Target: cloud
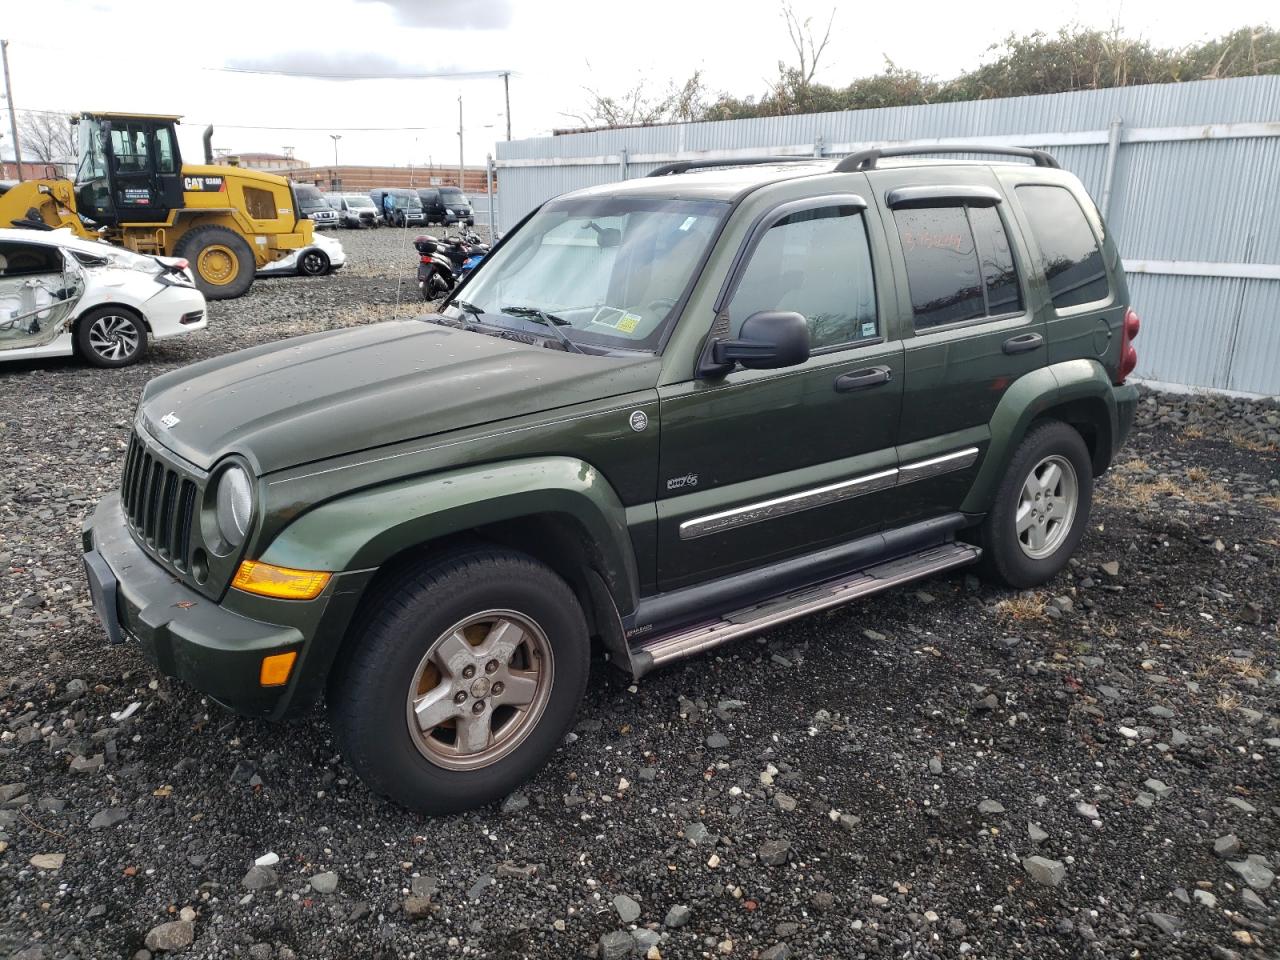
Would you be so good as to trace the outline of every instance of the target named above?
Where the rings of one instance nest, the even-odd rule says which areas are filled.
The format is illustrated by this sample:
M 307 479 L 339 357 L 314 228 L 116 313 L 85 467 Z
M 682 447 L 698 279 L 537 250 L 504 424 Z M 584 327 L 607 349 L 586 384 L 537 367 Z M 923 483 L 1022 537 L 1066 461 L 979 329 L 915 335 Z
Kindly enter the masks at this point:
M 510 25 L 512 18 L 512 0 L 357 0 L 361 3 L 376 3 L 390 8 L 398 22 L 406 26 L 439 29 L 468 29 L 491 30 L 504 29 Z
M 354 79 L 366 77 L 420 77 L 426 75 L 455 75 L 467 72 L 465 68 L 451 63 L 429 64 L 401 60 L 373 51 L 337 51 L 304 49 L 277 53 L 261 57 L 234 58 L 227 62 L 226 69 L 239 72 L 254 72 L 275 73 L 335 79 Z

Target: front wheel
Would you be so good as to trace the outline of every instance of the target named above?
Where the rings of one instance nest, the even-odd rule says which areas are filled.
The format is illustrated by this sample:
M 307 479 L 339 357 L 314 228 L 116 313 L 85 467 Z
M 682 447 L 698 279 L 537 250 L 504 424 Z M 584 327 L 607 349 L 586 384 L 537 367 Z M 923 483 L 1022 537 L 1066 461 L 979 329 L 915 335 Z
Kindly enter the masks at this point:
M 551 570 L 524 554 L 494 549 L 462 553 L 411 569 L 386 584 L 370 602 L 367 616 L 348 654 L 329 679 L 329 709 L 340 750 L 370 788 L 415 811 L 437 815 L 471 809 L 501 798 L 539 770 L 569 729 L 586 686 L 590 647 L 584 615 L 570 587 Z
M 90 363 L 98 367 L 116 368 L 126 366 L 136 362 L 145 355 L 147 348 L 147 330 L 145 324 L 131 312 L 117 307 L 102 307 L 88 312 L 78 321 L 75 332 L 75 339 L 79 353 Z
M 1015 453 L 981 530 L 985 569 L 992 578 L 1018 589 L 1045 583 L 1062 570 L 1078 546 L 1087 525 L 1091 507 L 1093 478 L 1090 454 L 1080 434 L 1068 424 L 1055 421 L 1042 424 L 1029 432 Z

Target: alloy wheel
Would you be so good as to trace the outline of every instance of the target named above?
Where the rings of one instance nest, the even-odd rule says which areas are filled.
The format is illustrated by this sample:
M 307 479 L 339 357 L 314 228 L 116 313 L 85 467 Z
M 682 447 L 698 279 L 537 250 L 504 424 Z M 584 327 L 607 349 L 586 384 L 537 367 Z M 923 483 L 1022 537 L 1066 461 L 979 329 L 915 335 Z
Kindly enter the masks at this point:
M 434 765 L 453 770 L 472 770 L 489 766 L 514 751 L 538 723 L 549 701 L 554 671 L 553 654 L 544 630 L 530 618 L 508 610 L 491 610 L 475 614 L 450 628 L 431 645 L 412 676 L 406 703 L 406 719 L 413 742 L 421 754 Z
M 1015 527 L 1020 547 L 1029 558 L 1037 560 L 1050 556 L 1059 548 L 1071 529 L 1078 508 L 1079 486 L 1076 472 L 1070 461 L 1060 455 L 1052 455 L 1041 460 L 1030 472 L 1024 481 L 1015 514 Z
M 120 315 L 106 314 L 95 319 L 90 328 L 88 340 L 91 348 L 96 354 L 104 359 L 115 362 L 129 358 L 138 350 L 140 335 L 135 323 L 131 318 Z

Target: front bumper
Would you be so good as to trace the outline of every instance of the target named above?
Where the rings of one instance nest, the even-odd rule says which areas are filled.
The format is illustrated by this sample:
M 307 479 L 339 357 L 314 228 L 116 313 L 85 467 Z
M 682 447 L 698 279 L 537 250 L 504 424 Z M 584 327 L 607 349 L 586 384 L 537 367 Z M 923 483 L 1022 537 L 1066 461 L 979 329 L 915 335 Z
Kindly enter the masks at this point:
M 112 642 L 136 642 L 145 658 L 164 674 L 182 680 L 232 710 L 248 715 L 278 717 L 288 712 L 292 701 L 309 702 L 315 692 L 314 662 L 309 668 L 304 633 L 299 627 L 266 622 L 235 612 L 206 598 L 178 581 L 139 547 L 127 528 L 117 492 L 103 498 L 83 526 L 83 544 L 90 594 L 108 637 Z M 298 649 L 299 657 L 288 685 L 262 688 L 258 677 L 264 656 Z M 310 614 L 301 620 L 315 624 L 331 598 L 332 585 L 316 601 L 292 602 L 293 610 Z M 325 674 L 332 657 L 323 664 Z
M 201 292 L 193 287 L 164 285 L 162 289 L 147 301 L 143 308 L 152 338 L 158 341 L 204 329 L 207 325 L 207 303 Z M 206 313 L 201 320 L 191 323 L 183 323 L 183 318 L 197 311 Z

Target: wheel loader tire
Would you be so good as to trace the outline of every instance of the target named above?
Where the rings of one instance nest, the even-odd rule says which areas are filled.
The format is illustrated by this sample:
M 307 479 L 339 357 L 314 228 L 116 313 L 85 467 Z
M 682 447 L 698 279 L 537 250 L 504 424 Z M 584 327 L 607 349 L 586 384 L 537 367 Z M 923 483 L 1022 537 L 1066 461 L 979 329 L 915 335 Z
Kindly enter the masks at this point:
M 209 301 L 237 298 L 247 292 L 254 280 L 256 266 L 253 252 L 244 238 L 226 227 L 211 225 L 196 228 L 186 233 L 174 248 L 175 255 L 187 259 L 195 277 L 196 285 Z

